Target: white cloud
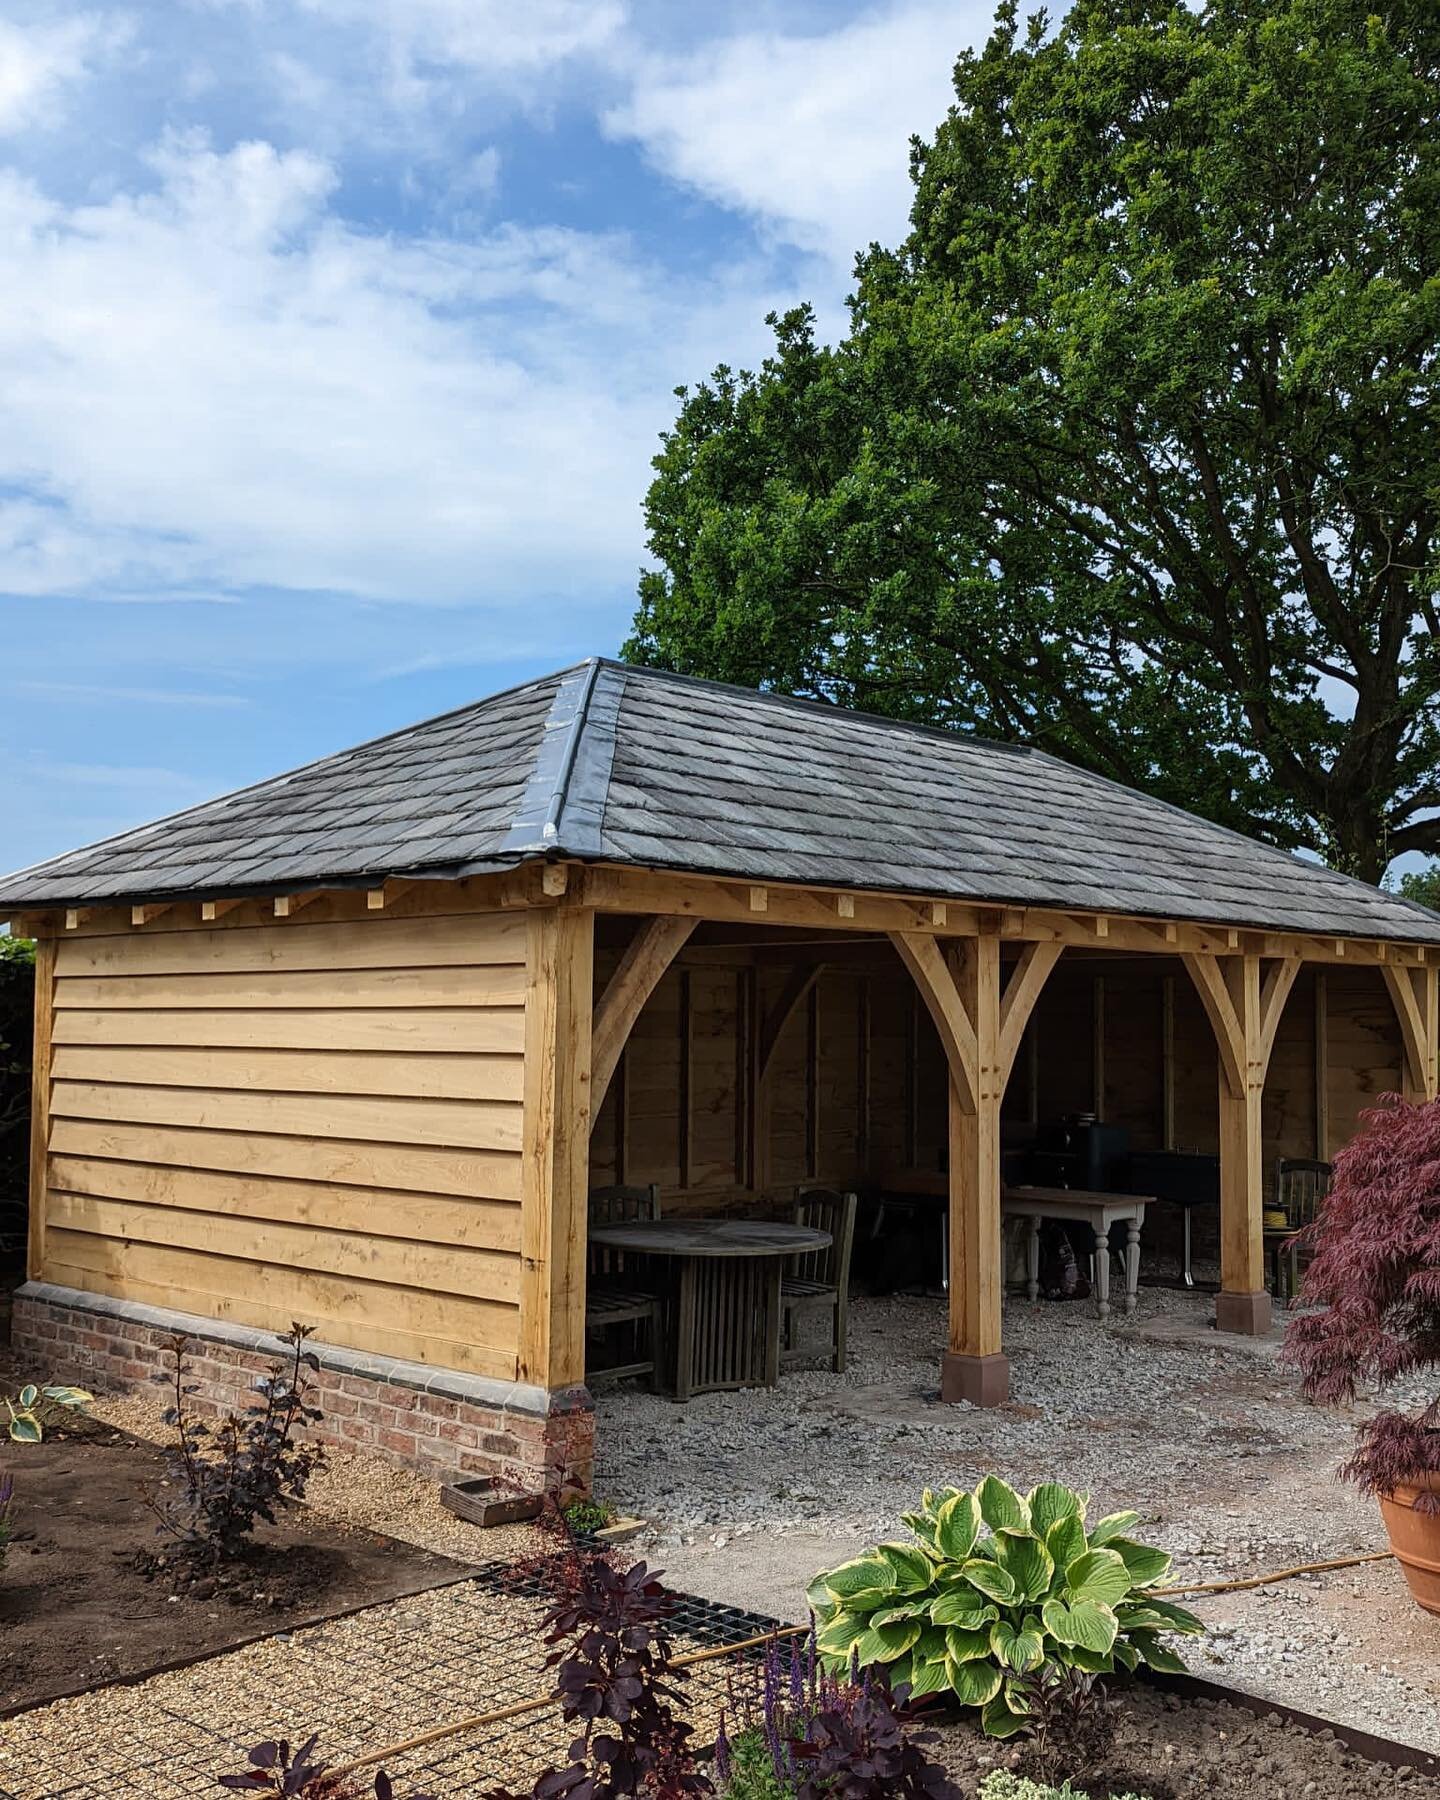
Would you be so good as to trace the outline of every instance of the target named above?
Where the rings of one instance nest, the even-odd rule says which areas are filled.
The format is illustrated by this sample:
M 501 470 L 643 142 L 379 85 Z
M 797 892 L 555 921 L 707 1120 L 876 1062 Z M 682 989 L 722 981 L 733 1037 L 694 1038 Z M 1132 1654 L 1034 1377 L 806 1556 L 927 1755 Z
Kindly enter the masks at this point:
M 222 154 L 186 136 L 166 141 L 150 158 L 159 185 L 92 205 L 64 206 L 11 172 L 0 182 L 0 487 L 23 497 L 0 500 L 0 590 L 18 594 L 310 590 L 374 598 L 505 603 L 517 594 L 582 596 L 629 583 L 641 551 L 639 509 L 657 433 L 674 413 L 669 389 L 722 354 L 758 343 L 761 302 L 745 270 L 693 287 L 637 260 L 624 239 L 557 228 L 499 227 L 469 241 L 362 233 L 329 210 L 336 172 L 317 156 L 249 142 Z
M 645 58 L 635 68 L 632 96 L 606 116 L 612 135 L 639 140 L 658 169 L 723 205 L 758 219 L 783 238 L 847 270 L 856 252 L 873 240 L 894 243 L 904 236 L 911 198 L 908 164 L 909 138 L 931 133 L 954 99 L 950 73 L 961 49 L 984 38 L 993 20 L 993 0 L 904 0 L 831 31 L 804 35 L 771 30 L 747 30 L 679 58 Z
M 386 38 L 398 63 L 416 71 L 422 64 L 460 64 L 481 72 L 537 69 L 577 54 L 593 53 L 610 42 L 625 21 L 626 7 L 617 0 L 527 0 L 523 7 L 510 0 L 361 0 L 298 0 L 299 9 L 336 25 L 369 28 Z
M 68 91 L 86 79 L 97 61 L 117 49 L 128 37 L 128 25 L 122 17 L 90 13 L 55 22 L 27 24 L 0 19 L 0 134 L 6 135 L 53 125 Z
M 231 710 L 249 706 L 251 701 L 248 696 L 158 688 L 142 688 L 93 683 L 46 681 L 21 681 L 10 684 L 10 692 L 63 701 L 79 701 L 126 706 L 160 706 Z

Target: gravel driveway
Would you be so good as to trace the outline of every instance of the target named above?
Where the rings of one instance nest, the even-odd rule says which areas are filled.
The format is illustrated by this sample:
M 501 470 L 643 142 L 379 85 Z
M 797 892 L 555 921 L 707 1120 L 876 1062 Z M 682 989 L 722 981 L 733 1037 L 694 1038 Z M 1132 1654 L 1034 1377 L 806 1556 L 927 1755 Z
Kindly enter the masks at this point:
M 1259 1341 L 1218 1337 L 1206 1324 L 1213 1302 L 1186 1291 L 1146 1288 L 1135 1316 L 1100 1324 L 1087 1304 L 1008 1303 L 1004 1336 L 1012 1364 L 1012 1403 L 994 1411 L 939 1404 L 936 1388 L 947 1323 L 942 1299 L 900 1297 L 856 1302 L 851 1311 L 851 1362 L 843 1377 L 819 1367 L 787 1374 L 777 1390 L 703 1396 L 683 1406 L 643 1392 L 614 1393 L 600 1401 L 598 1492 L 653 1524 L 639 1545 L 681 1587 L 753 1609 L 802 1616 L 804 1587 L 815 1571 L 878 1539 L 902 1534 L 897 1521 L 926 1485 L 969 1486 L 991 1469 L 1020 1486 L 1055 1478 L 1092 1493 L 1094 1513 L 1132 1505 L 1146 1516 L 1149 1536 L 1177 1553 L 1177 1580 L 1205 1582 L 1386 1547 L 1376 1506 L 1334 1480 L 1351 1442 L 1352 1420 L 1308 1404 L 1277 1360 L 1280 1333 Z M 1389 1562 L 1194 1603 L 1213 1627 L 1210 1641 L 1191 1656 L 1195 1668 L 1220 1680 L 1431 1749 L 1440 1749 L 1440 1623 L 1411 1604 L 1398 1568 Z

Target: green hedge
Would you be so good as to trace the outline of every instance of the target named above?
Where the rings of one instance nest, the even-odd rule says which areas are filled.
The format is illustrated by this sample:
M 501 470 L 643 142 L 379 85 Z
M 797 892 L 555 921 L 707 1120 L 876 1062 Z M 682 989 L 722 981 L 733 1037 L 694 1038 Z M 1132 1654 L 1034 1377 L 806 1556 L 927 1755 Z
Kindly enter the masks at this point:
M 28 1197 L 30 1085 L 33 1022 L 34 946 L 29 941 L 0 935 L 0 1262 L 24 1239 Z

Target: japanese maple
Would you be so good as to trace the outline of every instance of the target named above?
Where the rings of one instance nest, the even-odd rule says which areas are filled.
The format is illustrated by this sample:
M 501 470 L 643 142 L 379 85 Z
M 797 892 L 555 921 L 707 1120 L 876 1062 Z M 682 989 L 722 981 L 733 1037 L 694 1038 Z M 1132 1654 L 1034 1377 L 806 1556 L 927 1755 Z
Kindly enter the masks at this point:
M 1331 1189 L 1316 1221 L 1301 1236 L 1312 1257 L 1301 1288 L 1300 1301 L 1321 1310 L 1300 1313 L 1290 1322 L 1284 1356 L 1299 1370 L 1307 1396 L 1332 1403 L 1352 1401 L 1361 1382 L 1381 1387 L 1429 1368 L 1440 1368 L 1440 1100 L 1416 1105 L 1388 1095 L 1362 1118 L 1362 1130 L 1336 1159 Z M 1427 1478 L 1440 1477 L 1440 1394 L 1415 1414 L 1383 1410 L 1359 1426 L 1359 1447 L 1341 1472 L 1367 1492 L 1387 1497 L 1403 1484 L 1421 1487 L 1416 1510 L 1440 1513 L 1440 1491 L 1427 1491 Z

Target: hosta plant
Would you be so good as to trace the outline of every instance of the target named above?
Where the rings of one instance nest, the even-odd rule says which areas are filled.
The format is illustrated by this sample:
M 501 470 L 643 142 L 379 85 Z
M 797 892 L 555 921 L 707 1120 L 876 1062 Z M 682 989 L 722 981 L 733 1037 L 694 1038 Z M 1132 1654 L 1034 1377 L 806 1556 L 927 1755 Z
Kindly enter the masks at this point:
M 948 1689 L 963 1704 L 980 1708 L 983 1729 L 1002 1737 L 1023 1729 L 1027 1715 L 1024 1678 L 1050 1663 L 1099 1675 L 1144 1664 L 1166 1672 L 1185 1667 L 1165 1641 L 1166 1633 L 1196 1634 L 1204 1628 L 1193 1614 L 1165 1600 L 1155 1589 L 1169 1572 L 1171 1556 L 1130 1536 L 1139 1515 L 1120 1511 L 1087 1526 L 1085 1497 L 1058 1483 L 1044 1483 L 1022 1496 L 1000 1479 L 987 1475 L 973 1492 L 926 1490 L 918 1511 L 903 1515 L 914 1541 L 887 1543 L 815 1579 L 808 1596 L 819 1626 L 818 1648 L 828 1667 L 883 1665 L 890 1685 L 907 1687 L 914 1698 Z
M 17 1443 L 37 1443 L 42 1441 L 45 1423 L 67 1410 L 80 1410 L 93 1399 L 93 1395 L 80 1388 L 59 1384 L 39 1386 L 27 1383 L 15 1396 L 3 1396 L 8 1415 L 8 1436 Z

